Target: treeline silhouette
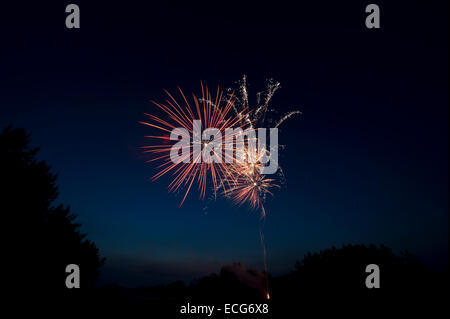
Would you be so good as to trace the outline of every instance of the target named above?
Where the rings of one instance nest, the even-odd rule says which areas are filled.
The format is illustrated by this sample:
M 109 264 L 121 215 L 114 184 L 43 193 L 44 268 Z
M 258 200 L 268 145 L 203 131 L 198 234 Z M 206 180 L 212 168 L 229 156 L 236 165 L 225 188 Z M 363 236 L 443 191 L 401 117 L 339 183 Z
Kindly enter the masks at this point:
M 397 255 L 393 253 L 391 249 L 385 246 L 365 245 L 345 245 L 340 248 L 333 247 L 316 253 L 307 252 L 301 260 L 297 262 L 290 273 L 275 277 L 269 276 L 269 289 L 272 299 L 292 300 L 307 296 L 331 296 L 342 297 L 342 294 L 358 297 L 377 294 L 377 288 L 368 289 L 366 285 L 366 279 L 370 272 L 366 272 L 366 265 L 375 264 L 380 268 L 380 288 L 383 293 L 399 294 L 421 294 L 425 291 L 443 290 L 447 284 L 448 271 L 438 272 L 431 270 L 408 252 Z M 239 262 L 222 267 L 218 274 L 213 273 L 193 281 L 188 285 L 181 281 L 176 281 L 167 285 L 143 286 L 136 288 L 127 288 L 116 285 L 106 285 L 101 288 L 110 293 L 109 297 L 116 297 L 133 299 L 146 300 L 162 299 L 167 300 L 209 300 L 213 301 L 228 300 L 240 301 L 259 300 L 266 300 L 266 294 L 264 280 L 264 274 L 256 270 L 242 266 Z M 255 277 L 258 284 L 249 283 L 248 277 Z
M 302 259 L 296 263 L 291 272 L 285 275 L 269 278 L 270 301 L 265 298 L 264 274 L 236 263 L 223 267 L 218 274 L 214 273 L 194 281 L 187 285 L 180 280 L 167 285 L 145 286 L 134 288 L 127 288 L 116 285 L 106 285 L 100 288 L 102 300 L 120 304 L 131 304 L 150 308 L 162 318 L 178 318 L 179 305 L 192 304 L 210 304 L 222 308 L 224 303 L 269 303 L 271 314 L 255 318 L 296 318 L 302 315 L 312 315 L 318 318 L 338 314 L 366 316 L 378 316 L 398 314 L 402 318 L 425 308 L 431 313 L 445 307 L 448 286 L 448 270 L 441 272 L 432 271 L 407 252 L 396 256 L 389 247 L 370 245 L 345 245 L 339 248 L 334 247 L 315 253 L 306 253 Z M 376 264 L 380 269 L 380 288 L 366 288 L 366 266 L 370 264 Z M 248 315 L 234 315 L 233 318 L 253 318 Z M 230 318 L 221 313 L 214 318 Z M 260 284 L 251 284 L 259 281 L 251 278 L 261 278 Z

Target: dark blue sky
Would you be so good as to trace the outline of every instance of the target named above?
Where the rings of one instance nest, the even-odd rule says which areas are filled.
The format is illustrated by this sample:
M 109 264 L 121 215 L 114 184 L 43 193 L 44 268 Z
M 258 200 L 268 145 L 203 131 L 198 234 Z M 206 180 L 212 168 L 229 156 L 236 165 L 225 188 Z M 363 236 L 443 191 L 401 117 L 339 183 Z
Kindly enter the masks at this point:
M 223 265 L 237 260 L 262 269 L 262 259 L 258 231 L 259 214 L 246 207 L 236 207 L 224 198 L 212 203 L 198 201 L 198 195 L 194 190 L 180 209 L 180 196 L 167 193 L 168 177 L 153 183 L 149 181 L 156 167 L 146 163 L 139 149 L 148 130 L 137 123 L 155 110 L 150 101 L 164 98 L 163 89 L 174 90 L 178 84 L 187 92 L 199 92 L 201 79 L 211 86 L 229 87 L 244 74 L 248 76 L 250 94 L 262 89 L 266 78 L 273 77 L 283 84 L 272 104 L 282 112 L 299 108 L 303 115 L 286 122 L 280 133 L 280 143 L 288 145 L 279 158 L 288 183 L 266 203 L 268 214 L 265 228 L 270 270 L 273 274 L 286 273 L 307 252 L 348 244 L 383 243 L 398 252 L 407 249 L 435 267 L 448 266 L 449 211 L 448 130 L 448 3 L 380 2 L 382 29 L 369 31 L 364 25 L 366 3 L 357 1 L 344 4 L 283 6 L 235 6 L 225 3 L 205 6 L 131 3 L 115 4 L 78 1 L 81 11 L 81 30 L 65 29 L 64 3 L 6 8 L 9 18 L 2 20 L 4 36 L 1 53 L 2 62 L 0 124 L 26 128 L 32 133 L 33 143 L 41 147 L 40 158 L 45 159 L 59 175 L 60 202 L 70 205 L 89 238 L 94 240 L 107 261 L 102 274 L 103 281 L 131 285 L 165 283 L 179 278 L 189 280 L 219 269 Z

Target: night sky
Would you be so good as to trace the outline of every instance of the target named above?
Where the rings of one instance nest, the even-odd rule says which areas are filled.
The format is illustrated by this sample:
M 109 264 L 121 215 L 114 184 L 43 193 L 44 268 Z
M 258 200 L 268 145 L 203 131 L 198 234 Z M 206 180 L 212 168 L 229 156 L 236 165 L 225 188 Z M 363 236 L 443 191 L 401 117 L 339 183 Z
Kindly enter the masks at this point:
M 265 226 L 269 271 L 275 275 L 286 274 L 305 253 L 344 244 L 385 244 L 398 253 L 405 248 L 438 270 L 448 266 L 449 214 L 448 89 L 449 85 L 448 2 L 376 1 L 381 10 L 381 30 L 367 29 L 364 22 L 366 2 L 336 1 L 290 5 L 279 4 L 233 5 L 228 2 L 161 4 L 126 1 L 122 3 L 77 1 L 81 11 L 81 29 L 65 28 L 65 7 L 69 2 L 40 2 L 1 8 L 7 15 L 2 21 L 0 128 L 10 125 L 27 129 L 32 135 L 33 144 L 42 148 L 38 156 L 49 163 L 57 174 L 60 193 L 59 202 L 70 205 L 88 238 L 94 241 L 107 261 L 102 270 L 101 281 L 133 286 L 147 284 L 167 283 L 177 279 L 190 280 L 218 270 L 222 266 L 236 260 L 261 270 L 263 262 L 258 230 L 259 213 L 245 206 L 237 207 L 228 200 L 200 201 L 198 191 L 192 191 L 183 206 L 178 208 L 183 195 L 167 193 L 168 176 L 152 183 L 149 179 L 156 171 L 156 165 L 143 163 L 149 158 L 138 148 L 145 144 L 149 130 L 137 122 L 146 119 L 143 113 L 156 111 L 150 100 L 162 101 L 165 88 L 173 92 L 178 85 L 186 92 L 200 93 L 200 79 L 212 87 L 230 87 L 246 73 L 251 97 L 263 88 L 267 77 L 280 81 L 282 87 L 275 95 L 272 106 L 281 112 L 298 109 L 304 113 L 284 123 L 280 132 L 280 143 L 286 145 L 279 158 L 288 183 L 265 203 L 268 215 Z

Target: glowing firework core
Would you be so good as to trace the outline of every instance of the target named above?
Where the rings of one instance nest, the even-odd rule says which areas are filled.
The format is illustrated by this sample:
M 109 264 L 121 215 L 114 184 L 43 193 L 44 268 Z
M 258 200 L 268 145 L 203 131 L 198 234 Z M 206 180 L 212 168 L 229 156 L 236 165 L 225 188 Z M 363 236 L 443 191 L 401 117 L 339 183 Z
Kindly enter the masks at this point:
M 261 174 L 272 174 L 276 172 L 278 168 L 278 129 L 274 128 L 270 129 L 271 146 L 267 147 L 266 142 L 266 129 L 262 128 L 258 128 L 258 136 L 253 128 L 248 128 L 244 131 L 240 128 L 235 129 L 231 128 L 225 128 L 225 137 L 223 138 L 220 130 L 216 128 L 208 128 L 201 132 L 201 121 L 195 120 L 192 125 L 193 139 L 190 136 L 189 131 L 181 127 L 174 128 L 171 132 L 170 137 L 171 141 L 178 141 L 170 148 L 170 159 L 174 164 L 183 163 L 199 163 L 203 162 L 210 163 L 222 163 L 233 164 L 236 162 L 241 164 L 247 161 L 253 169 L 255 163 L 265 164 L 270 161 L 270 166 L 260 165 L 258 168 Z M 193 155 L 191 160 L 191 152 Z

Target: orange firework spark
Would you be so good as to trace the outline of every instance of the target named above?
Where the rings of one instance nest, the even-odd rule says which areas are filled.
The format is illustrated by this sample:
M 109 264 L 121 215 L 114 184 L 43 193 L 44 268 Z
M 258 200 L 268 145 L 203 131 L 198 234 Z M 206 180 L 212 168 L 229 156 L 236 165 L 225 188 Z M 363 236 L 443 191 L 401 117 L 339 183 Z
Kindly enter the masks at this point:
M 269 189 L 280 186 L 275 183 L 277 181 L 272 178 L 268 178 L 263 174 L 260 173 L 260 169 L 263 165 L 260 160 L 262 152 L 259 151 L 257 161 L 254 163 L 250 163 L 246 161 L 242 163 L 236 163 L 227 171 L 230 173 L 225 180 L 228 182 L 228 188 L 223 190 L 223 194 L 227 197 L 231 198 L 235 203 L 241 205 L 248 202 L 252 208 L 256 209 L 262 207 L 262 202 L 266 195 L 267 194 L 273 195 Z M 265 216 L 264 210 L 262 210 L 262 216 Z

